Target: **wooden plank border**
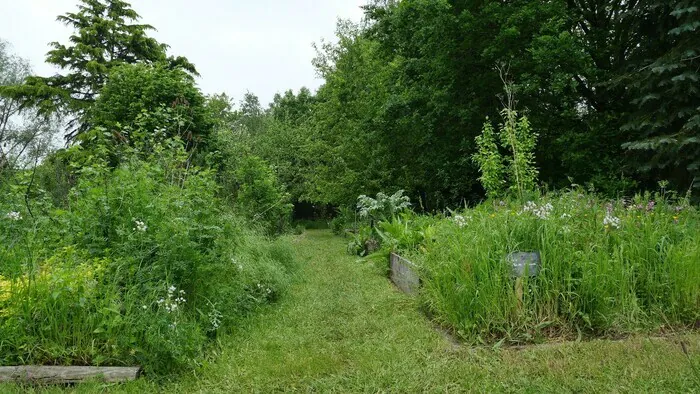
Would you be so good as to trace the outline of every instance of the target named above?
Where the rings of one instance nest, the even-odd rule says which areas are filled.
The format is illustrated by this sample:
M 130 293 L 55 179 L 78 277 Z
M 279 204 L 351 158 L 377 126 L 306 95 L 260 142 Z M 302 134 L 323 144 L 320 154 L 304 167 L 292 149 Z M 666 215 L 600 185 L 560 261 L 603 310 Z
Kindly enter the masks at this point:
M 418 293 L 420 286 L 420 280 L 416 266 L 408 260 L 392 252 L 390 256 L 390 279 L 399 289 L 408 294 L 414 295 Z
M 83 366 L 6 366 L 0 368 L 0 382 L 17 382 L 50 383 L 59 384 L 76 383 L 91 379 L 99 379 L 108 383 L 132 381 L 139 377 L 141 373 L 141 367 L 105 367 Z

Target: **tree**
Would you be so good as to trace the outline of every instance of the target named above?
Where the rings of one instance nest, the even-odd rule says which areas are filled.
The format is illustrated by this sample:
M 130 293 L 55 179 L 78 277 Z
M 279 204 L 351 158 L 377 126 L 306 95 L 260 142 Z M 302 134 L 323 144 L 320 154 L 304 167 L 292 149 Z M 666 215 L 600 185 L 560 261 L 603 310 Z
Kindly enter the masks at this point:
M 178 68 L 196 75 L 196 68 L 183 57 L 168 57 L 166 53 L 168 46 L 148 37 L 147 33 L 155 28 L 149 25 L 136 23 L 140 18 L 127 2 L 120 0 L 80 0 L 79 11 L 58 16 L 57 20 L 73 28 L 75 32 L 69 37 L 70 45 L 64 45 L 57 42 L 49 43 L 52 48 L 47 54 L 46 62 L 68 72 L 49 77 L 29 76 L 22 85 L 3 87 L 0 91 L 0 95 L 17 100 L 21 108 L 36 107 L 42 115 L 58 112 L 73 116 L 66 138 L 71 139 L 90 128 L 83 118 L 86 111 L 96 100 L 110 73 L 115 67 L 125 64 L 143 63 L 147 64 L 162 63 L 171 68 Z
M 32 108 L 21 108 L 20 103 L 14 99 L 0 96 L 0 173 L 5 169 L 10 169 L 23 166 L 35 162 L 46 154 L 52 146 L 52 138 L 57 127 L 53 121 L 37 115 L 36 111 Z M 21 83 L 30 74 L 31 70 L 27 61 L 11 54 L 7 43 L 0 39 L 0 88 Z
M 263 131 L 265 122 L 265 116 L 264 111 L 257 96 L 250 92 L 246 92 L 242 100 L 241 99 L 237 126 L 239 134 L 243 134 L 254 135 Z
M 99 127 L 114 133 L 116 138 L 128 142 L 132 142 L 130 131 L 137 127 L 150 133 L 161 132 L 167 138 L 177 136 L 186 142 L 188 148 L 201 147 L 206 143 L 213 126 L 213 121 L 205 105 L 205 98 L 195 85 L 192 76 L 178 68 L 172 69 L 160 63 L 155 65 L 139 64 L 127 64 L 114 67 L 98 98 L 86 112 L 85 118 L 93 128 Z M 172 118 L 176 122 L 165 122 L 159 115 L 161 109 L 172 112 Z
M 289 126 L 298 126 L 309 120 L 313 112 L 313 105 L 315 101 L 314 95 L 310 92 L 308 88 L 302 87 L 296 96 L 292 90 L 287 90 L 283 95 L 277 94 L 274 96 L 273 101 L 270 105 L 269 111 L 275 121 L 281 122 Z
M 655 50 L 640 58 L 631 72 L 627 73 L 621 81 L 625 86 L 629 86 L 635 97 L 633 101 L 634 108 L 624 128 L 635 133 L 634 138 L 624 146 L 632 152 L 640 153 L 639 168 L 649 176 L 659 172 L 663 179 L 675 181 L 676 186 L 686 188 L 693 185 L 700 188 L 700 10 L 696 2 L 684 0 L 667 1 L 642 1 L 644 19 L 648 21 L 645 29 L 640 32 L 648 42 L 653 43 Z

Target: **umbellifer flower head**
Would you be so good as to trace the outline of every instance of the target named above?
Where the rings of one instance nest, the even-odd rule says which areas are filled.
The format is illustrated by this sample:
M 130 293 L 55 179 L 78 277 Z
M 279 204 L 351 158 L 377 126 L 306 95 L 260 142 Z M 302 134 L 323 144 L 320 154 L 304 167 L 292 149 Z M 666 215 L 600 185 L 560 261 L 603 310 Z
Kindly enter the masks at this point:
M 14 221 L 18 221 L 22 219 L 22 217 L 20 213 L 15 211 L 13 211 L 8 213 L 4 216 L 8 219 Z

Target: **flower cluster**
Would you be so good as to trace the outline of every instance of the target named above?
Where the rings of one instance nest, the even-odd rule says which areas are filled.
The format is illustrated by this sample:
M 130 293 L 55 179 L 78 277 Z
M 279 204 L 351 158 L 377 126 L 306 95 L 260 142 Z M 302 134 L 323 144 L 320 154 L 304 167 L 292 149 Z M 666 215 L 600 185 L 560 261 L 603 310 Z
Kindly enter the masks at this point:
M 554 208 L 551 203 L 547 203 L 543 205 L 539 206 L 532 201 L 528 201 L 525 205 L 521 213 L 527 212 L 531 212 L 540 219 L 544 220 L 548 219 L 549 215 L 550 215 Z
M 655 201 L 650 201 L 646 204 L 633 204 L 629 205 L 627 209 L 631 211 L 634 210 L 638 210 L 640 211 L 645 210 L 646 212 L 650 212 L 654 210 L 656 206 L 656 205 Z
M 132 229 L 135 231 L 141 232 L 145 232 L 147 229 L 148 228 L 146 224 L 142 221 L 134 219 L 135 227 Z
M 10 220 L 14 221 L 18 221 L 22 219 L 21 213 L 14 211 L 7 213 L 5 217 Z
M 176 311 L 180 305 L 185 303 L 186 299 L 184 298 L 185 292 L 184 290 L 177 291 L 177 290 L 174 286 L 170 286 L 167 291 L 167 298 L 165 299 L 162 298 L 157 301 L 158 305 L 163 305 L 165 309 L 169 314 Z
M 260 283 L 258 283 L 257 286 L 258 290 L 261 291 L 262 294 L 266 296 L 270 296 L 272 292 L 272 290 L 270 287 L 264 286 Z
M 621 225 L 621 221 L 620 218 L 614 216 L 609 212 L 608 212 L 605 217 L 603 221 L 604 226 L 607 228 L 612 227 L 618 229 L 619 229 Z
M 234 256 L 231 260 L 232 264 L 237 267 L 239 271 L 242 271 L 244 267 L 243 266 Z
M 461 228 L 465 226 L 467 222 L 464 216 L 459 215 L 455 215 L 452 219 L 457 226 Z

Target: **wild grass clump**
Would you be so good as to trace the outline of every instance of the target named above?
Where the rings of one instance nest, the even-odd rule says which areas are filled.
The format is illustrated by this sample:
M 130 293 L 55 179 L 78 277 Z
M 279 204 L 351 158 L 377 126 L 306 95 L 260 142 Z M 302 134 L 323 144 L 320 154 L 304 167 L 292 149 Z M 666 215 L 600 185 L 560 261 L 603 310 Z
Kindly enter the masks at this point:
M 449 217 L 403 218 L 405 231 L 393 227 L 400 226 L 400 220 L 382 226 L 395 244 L 389 246 L 400 250 L 420 266 L 423 281 L 422 300 L 440 322 L 453 328 L 463 338 L 474 343 L 504 340 L 512 343 L 537 341 L 546 337 L 615 336 L 639 332 L 664 332 L 698 325 L 700 315 L 700 212 L 685 200 L 659 194 L 638 196 L 630 200 L 605 201 L 577 189 L 564 193 L 547 195 L 524 204 L 514 201 L 490 201 L 475 208 L 453 212 Z M 506 256 L 512 252 L 538 251 L 542 257 L 538 276 L 522 279 L 521 291 L 517 290 Z
M 235 329 L 236 322 L 259 306 L 277 299 L 283 291 L 295 263 L 290 245 L 282 238 L 273 241 L 264 237 L 246 221 L 233 214 L 217 197 L 218 188 L 213 172 L 190 164 L 182 143 L 172 139 L 166 148 L 157 147 L 149 157 L 131 156 L 113 168 L 103 159 L 83 158 L 76 168 L 77 180 L 64 203 L 55 205 L 50 195 L 38 186 L 30 170 L 0 185 L 3 198 L 0 202 L 0 365 L 33 364 L 143 365 L 147 372 L 171 373 L 198 365 L 207 346 L 220 332 Z

